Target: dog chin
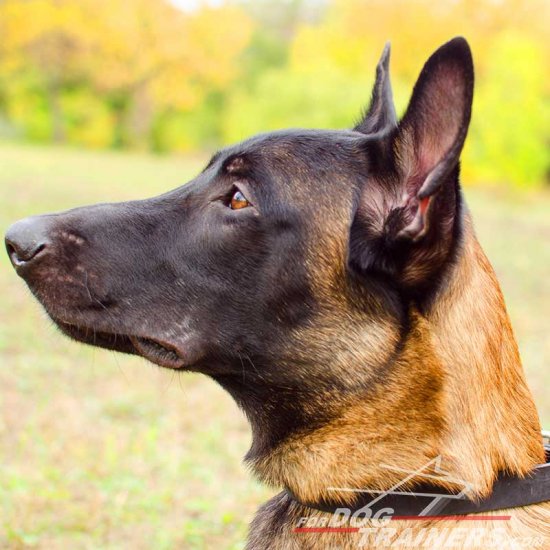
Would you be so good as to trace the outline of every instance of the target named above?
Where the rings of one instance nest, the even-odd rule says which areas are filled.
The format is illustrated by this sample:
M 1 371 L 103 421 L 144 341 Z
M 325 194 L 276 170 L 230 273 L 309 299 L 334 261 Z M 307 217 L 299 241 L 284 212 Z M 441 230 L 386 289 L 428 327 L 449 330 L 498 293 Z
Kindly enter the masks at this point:
M 180 353 L 174 345 L 158 339 L 146 336 L 125 334 L 97 330 L 91 327 L 73 324 L 51 317 L 63 333 L 76 341 L 103 348 L 124 353 L 139 355 L 160 366 L 173 369 L 180 369 L 185 367 L 185 362 Z

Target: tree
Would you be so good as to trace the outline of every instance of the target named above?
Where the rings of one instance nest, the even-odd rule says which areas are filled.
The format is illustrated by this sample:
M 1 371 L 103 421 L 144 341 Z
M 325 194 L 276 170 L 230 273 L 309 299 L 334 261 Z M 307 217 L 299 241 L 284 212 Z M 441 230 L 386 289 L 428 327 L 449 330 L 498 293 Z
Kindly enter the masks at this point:
M 0 49 L 0 75 L 3 79 L 4 86 L 17 89 L 20 94 L 24 88 L 41 90 L 45 94 L 52 117 L 52 136 L 55 141 L 63 141 L 65 133 L 60 98 L 61 90 L 81 80 L 86 75 L 81 60 L 90 47 L 91 41 L 87 29 L 85 15 L 78 2 L 54 2 L 42 0 L 30 0 L 26 1 L 6 0 L 0 6 L 0 29 L 2 37 Z
M 0 5 L 0 29 L 4 32 L 0 55 L 0 74 L 5 86 L 15 88 L 20 93 L 34 89 L 44 93 L 53 122 L 53 138 L 63 140 L 65 118 L 60 99 L 64 92 L 78 87 L 91 90 L 108 104 L 115 117 L 114 145 L 125 146 L 131 141 L 130 136 L 136 136 L 138 141 L 146 139 L 154 113 L 165 108 L 190 108 L 200 102 L 208 89 L 226 85 L 237 73 L 236 58 L 247 44 L 252 33 L 252 21 L 239 7 L 230 6 L 203 9 L 189 15 L 162 0 L 80 0 L 7 0 Z

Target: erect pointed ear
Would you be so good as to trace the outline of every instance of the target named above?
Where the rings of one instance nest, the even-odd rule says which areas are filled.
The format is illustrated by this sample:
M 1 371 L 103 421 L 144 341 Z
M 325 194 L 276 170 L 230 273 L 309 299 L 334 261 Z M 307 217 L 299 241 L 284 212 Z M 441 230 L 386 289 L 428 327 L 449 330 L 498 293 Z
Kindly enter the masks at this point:
M 365 145 L 369 161 L 369 173 L 360 193 L 350 235 L 350 266 L 361 271 L 373 270 L 391 276 L 405 291 L 420 294 L 436 281 L 444 265 L 451 255 L 459 233 L 460 190 L 458 181 L 459 159 L 470 121 L 474 79 L 471 52 L 466 41 L 460 37 L 452 40 L 436 51 L 426 63 L 415 86 L 409 106 L 397 129 L 390 136 L 367 140 Z
M 397 120 L 394 106 L 389 73 L 390 47 L 389 41 L 385 46 L 382 54 L 376 69 L 376 74 L 375 83 L 373 88 L 371 102 L 361 121 L 355 126 L 354 130 L 366 134 L 372 134 L 389 130 L 397 126 Z

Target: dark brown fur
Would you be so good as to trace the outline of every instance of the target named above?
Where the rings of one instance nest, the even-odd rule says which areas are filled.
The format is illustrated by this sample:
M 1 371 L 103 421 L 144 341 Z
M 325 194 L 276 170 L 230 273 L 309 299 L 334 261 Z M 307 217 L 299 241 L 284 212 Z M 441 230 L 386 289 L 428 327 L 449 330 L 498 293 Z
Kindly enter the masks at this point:
M 471 484 L 471 498 L 487 496 L 500 473 L 524 476 L 545 459 L 537 413 L 524 377 L 518 351 L 497 279 L 475 236 L 459 183 L 459 158 L 469 125 L 473 92 L 473 64 L 468 44 L 458 37 L 440 48 L 427 62 L 414 89 L 409 108 L 399 124 L 395 116 L 388 73 L 389 51 L 387 47 L 379 64 L 370 108 L 353 131 L 292 130 L 261 135 L 216 153 L 206 168 L 189 184 L 153 199 L 88 207 L 19 221 L 9 229 L 5 240 L 12 263 L 61 330 L 75 340 L 123 352 L 139 354 L 164 367 L 202 372 L 227 389 L 249 418 L 254 439 L 245 460 L 256 475 L 270 486 L 291 490 L 298 502 L 283 492 L 262 506 L 252 524 L 247 550 L 317 549 L 380 548 L 385 541 L 362 541 L 362 534 L 295 532 L 301 518 L 330 517 L 298 503 L 331 500 L 353 505 L 351 489 L 385 490 L 436 458 L 452 478 Z M 507 511 L 513 519 L 497 526 L 515 538 L 539 537 L 543 547 L 550 547 L 550 505 L 546 503 Z M 395 532 L 414 537 L 431 524 L 394 521 Z M 465 524 L 449 521 L 432 525 L 458 533 Z M 434 482 L 443 490 L 460 489 L 457 482 L 440 478 Z M 476 544 L 467 539 L 452 547 L 466 549 Z M 383 526 L 371 524 L 375 534 L 387 535 Z M 475 525 L 495 530 L 495 522 Z

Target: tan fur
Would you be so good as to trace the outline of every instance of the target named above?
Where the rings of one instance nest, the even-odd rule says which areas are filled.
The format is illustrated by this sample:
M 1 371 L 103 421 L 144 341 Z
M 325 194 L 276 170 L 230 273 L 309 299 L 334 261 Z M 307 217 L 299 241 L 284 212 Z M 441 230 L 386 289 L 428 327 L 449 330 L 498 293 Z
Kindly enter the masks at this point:
M 339 289 L 333 286 L 340 276 L 323 268 L 324 283 L 317 288 L 327 296 L 325 317 L 309 329 L 301 329 L 299 336 L 308 349 L 325 361 L 331 360 L 330 368 L 351 380 L 359 374 L 367 379 L 372 375 L 372 388 L 367 394 L 351 391 L 334 403 L 332 394 L 322 395 L 310 405 L 334 409 L 334 418 L 314 431 L 292 435 L 266 456 L 259 457 L 250 465 L 261 479 L 275 486 L 288 487 L 299 499 L 312 502 L 324 497 L 349 499 L 349 493 L 328 492 L 329 487 L 385 489 L 404 477 L 380 466 L 389 463 L 410 471 L 441 455 L 444 468 L 454 477 L 472 483 L 474 496 L 488 494 L 498 473 L 504 471 L 523 476 L 544 459 L 538 416 L 524 377 L 519 355 L 498 283 L 491 267 L 477 241 L 467 217 L 458 262 L 449 273 L 442 292 L 428 315 L 412 312 L 408 337 L 397 356 L 392 356 L 398 335 L 389 318 L 380 315 L 380 304 L 371 304 L 366 308 L 354 308 L 351 304 L 362 299 L 355 288 L 349 288 L 337 299 Z M 278 495 L 262 508 L 252 526 L 248 549 L 335 548 L 356 548 L 358 534 L 306 534 L 292 532 L 299 517 L 318 514 Z M 550 505 L 545 504 L 512 510 L 513 521 L 497 522 L 515 537 L 544 537 L 550 548 Z M 417 522 L 392 522 L 391 528 L 427 528 Z M 368 371 L 376 354 L 388 368 Z M 465 527 L 455 522 L 437 522 L 438 527 Z M 362 338 L 368 339 L 369 346 L 360 347 Z M 332 255 L 338 255 L 338 248 L 329 246 Z M 441 487 L 451 488 L 447 482 L 440 482 Z
M 368 401 L 358 400 L 357 396 L 351 394 L 346 403 L 338 403 L 343 412 L 328 423 L 313 432 L 292 437 L 264 459 L 253 464 L 254 470 L 268 483 L 290 487 L 299 498 L 313 502 L 323 497 L 336 497 L 334 492 L 327 493 L 327 487 L 383 488 L 403 477 L 379 467 L 379 463 L 397 462 L 400 466 L 416 469 L 437 455 L 445 423 L 441 387 L 442 381 L 438 373 L 438 365 L 428 365 L 416 350 L 423 345 L 422 319 L 418 316 L 417 325 L 411 332 L 411 340 L 418 340 L 408 346 L 404 354 L 394 366 L 388 379 L 373 381 L 373 391 Z M 349 370 L 353 370 L 351 362 L 358 357 L 346 357 L 350 362 Z M 326 396 L 325 406 L 330 403 L 330 396 Z M 414 452 L 402 451 L 410 447 Z
M 432 340 L 445 367 L 447 411 L 449 422 L 446 440 L 443 445 L 444 456 L 456 464 L 456 474 L 463 479 L 471 480 L 480 494 L 489 492 L 497 471 L 505 470 L 513 474 L 524 475 L 536 464 L 544 461 L 538 416 L 533 400 L 525 380 L 517 346 L 499 286 L 493 270 L 467 223 L 463 261 L 435 308 L 431 318 Z

